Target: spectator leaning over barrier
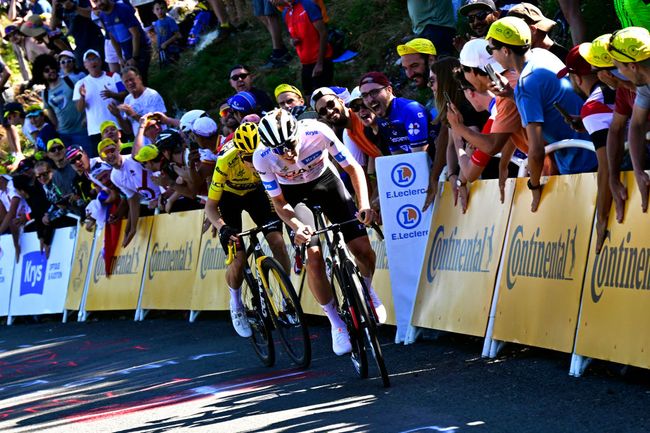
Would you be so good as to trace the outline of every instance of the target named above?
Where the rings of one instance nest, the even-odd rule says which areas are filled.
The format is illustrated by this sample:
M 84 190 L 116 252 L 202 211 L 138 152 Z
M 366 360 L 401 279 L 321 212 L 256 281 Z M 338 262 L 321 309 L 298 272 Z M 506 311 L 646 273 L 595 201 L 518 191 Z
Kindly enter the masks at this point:
M 404 70 L 407 77 L 420 89 L 426 89 L 429 75 L 429 66 L 437 60 L 437 51 L 435 46 L 430 40 L 422 38 L 415 38 L 405 44 L 397 45 L 397 52 L 401 59 L 401 65 Z
M 647 121 L 650 111 L 650 34 L 647 29 L 639 27 L 628 27 L 613 33 L 606 47 L 618 71 L 630 80 L 637 88 L 628 134 L 629 148 L 635 175 L 640 192 L 643 212 L 648 210 L 648 194 L 650 186 L 650 178 L 644 170 L 644 164 L 647 150 L 645 146 L 647 139 L 648 126 Z
M 540 48 L 545 49 L 556 55 L 561 61 L 566 62 L 566 58 L 568 54 L 569 50 L 551 39 L 548 35 L 556 24 L 556 22 L 544 16 L 540 9 L 536 6 L 532 4 L 524 2 L 514 6 L 510 9 L 507 16 L 513 16 L 524 20 L 528 25 L 531 31 L 531 48 Z
M 148 200 L 151 207 L 157 206 L 157 199 L 160 194 L 160 190 L 154 183 L 150 173 L 145 170 L 142 166 L 129 155 L 121 155 L 117 144 L 109 138 L 102 140 L 98 145 L 98 152 L 103 161 L 109 164 L 113 169 L 111 173 L 111 182 L 118 187 L 127 199 L 129 210 L 123 243 L 124 248 L 130 243 L 137 231 L 137 223 L 141 213 L 140 200 Z
M 259 176 L 252 163 L 253 153 L 259 143 L 258 129 L 256 124 L 248 122 L 238 126 L 231 144 L 226 145 L 217 162 L 211 182 L 205 207 L 206 216 L 219 233 L 219 237 L 224 251 L 228 254 L 230 242 L 237 246 L 233 261 L 226 270 L 226 280 L 230 293 L 230 310 L 233 327 L 241 337 L 250 337 L 252 333 L 245 314 L 241 298 L 241 287 L 243 280 L 243 267 L 246 257 L 243 247 L 236 236 L 242 229 L 241 211 L 247 211 L 257 226 L 264 225 L 276 221 L 272 226 L 263 231 L 274 257 L 280 262 L 288 275 L 290 271 L 290 261 L 282 235 L 282 225 L 267 196 Z
M 84 150 L 77 146 L 70 146 L 65 153 L 65 158 L 76 174 L 72 182 L 73 200 L 79 208 L 84 208 L 93 199 L 97 196 L 97 192 L 89 176 L 91 164 L 91 162 Z M 93 162 L 99 162 L 99 158 L 95 158 Z
M 75 197 L 74 181 L 77 175 L 74 169 L 66 158 L 66 149 L 63 142 L 59 138 L 54 138 L 47 142 L 47 156 L 53 165 L 52 170 L 52 182 L 66 199 L 68 204 L 67 205 L 68 210 L 80 216 L 84 215 L 83 207 L 85 204 L 75 203 Z
M 201 186 L 208 183 L 217 161 L 217 155 L 219 152 L 219 145 L 218 140 L 219 136 L 216 122 L 208 117 L 202 117 L 193 122 L 192 128 L 192 134 L 198 146 L 198 150 L 200 157 L 200 164 L 197 165 L 197 177 L 192 179 L 192 184 L 196 187 Z M 196 193 L 198 194 L 199 189 L 195 189 Z
M 609 186 L 609 172 L 606 146 L 608 133 L 613 119 L 613 112 L 616 95 L 614 91 L 598 80 L 597 74 L 579 52 L 579 46 L 574 46 L 566 58 L 566 67 L 557 74 L 558 79 L 568 75 L 576 92 L 586 99 L 580 112 L 581 125 L 574 121 L 576 129 L 583 127 L 589 135 L 596 151 L 598 162 L 598 188 L 596 214 L 597 218 L 596 223 L 597 234 L 596 253 L 600 252 L 605 238 L 612 198 Z
M 86 217 L 85 226 L 87 231 L 93 231 L 95 227 L 101 230 L 109 220 L 118 220 L 127 213 L 127 206 L 125 201 L 121 198 L 119 189 L 113 185 L 110 180 L 111 166 L 101 161 L 97 161 L 93 166 L 89 174 L 98 192 L 97 197 L 90 201 L 86 209 Z M 110 213 L 112 207 L 113 209 L 113 214 Z
M 3 173 L 0 177 L 0 235 L 7 233 L 11 233 L 15 251 L 15 259 L 18 263 L 20 255 L 20 244 L 19 240 L 20 230 L 20 226 L 26 221 L 25 216 L 31 212 L 27 203 L 14 188 L 12 177 Z
M 102 61 L 97 50 L 87 50 L 83 57 L 84 66 L 88 71 L 89 75 L 75 83 L 73 98 L 78 111 L 86 113 L 87 133 L 93 145 L 93 149 L 89 156 L 97 156 L 95 147 L 101 140 L 100 124 L 108 119 L 118 122 L 109 109 L 109 105 L 122 102 L 127 93 L 119 74 L 103 72 L 102 67 Z
M 531 211 L 536 211 L 540 200 L 542 187 L 540 180 L 545 154 L 544 147 L 546 142 L 551 143 L 566 139 L 588 139 L 588 135 L 575 132 L 570 126 L 565 123 L 562 116 L 554 107 L 555 102 L 569 113 L 579 114 L 583 101 L 573 90 L 569 81 L 565 78 L 558 80 L 556 74 L 565 66 L 558 58 L 547 50 L 530 50 L 531 33 L 528 25 L 521 19 L 514 17 L 505 17 L 495 22 L 490 28 L 487 38 L 490 44 L 487 49 L 504 68 L 513 68 L 521 75 L 514 90 L 515 101 L 527 133 L 529 145 L 528 160 L 530 175 L 528 186 L 532 193 Z M 597 168 L 597 161 L 593 152 L 583 149 L 568 148 L 555 151 L 553 156 L 561 174 L 571 174 L 592 171 Z
M 253 86 L 253 80 L 254 76 L 248 66 L 244 65 L 236 65 L 231 68 L 229 75 L 229 81 L 232 88 L 237 92 L 248 92 L 252 94 L 253 98 L 262 111 L 269 111 L 273 109 L 275 105 L 269 95 L 265 91 Z
M 34 180 L 34 176 L 27 173 L 14 176 L 13 181 L 14 187 L 18 192 L 27 202 L 30 208 L 30 216 L 33 222 L 25 227 L 25 232 L 35 231 L 39 239 L 41 251 L 49 255 L 49 245 L 51 245 L 54 229 L 48 225 L 43 224 L 44 218 L 50 206 L 50 204 L 41 183 Z M 45 170 L 49 167 L 45 163 Z

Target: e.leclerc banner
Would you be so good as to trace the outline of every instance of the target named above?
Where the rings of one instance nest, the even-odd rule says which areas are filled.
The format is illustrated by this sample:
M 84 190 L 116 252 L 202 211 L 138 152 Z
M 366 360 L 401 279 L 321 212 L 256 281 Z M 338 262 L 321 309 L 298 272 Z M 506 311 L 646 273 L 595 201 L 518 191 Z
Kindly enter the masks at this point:
M 576 175 L 554 176 L 549 178 L 543 189 L 540 204 L 536 212 L 530 212 L 531 194 L 526 185 L 527 178 L 518 178 L 505 246 L 506 250 L 500 284 L 493 335 L 493 339 L 518 343 L 572 353 L 584 275 L 595 210 L 597 185 L 595 172 Z
M 648 214 L 641 211 L 641 201 L 639 191 L 633 172 L 626 173 L 628 197 L 625 210 L 625 219 L 621 225 L 616 222 L 614 209 L 611 210 L 608 227 L 609 233 L 599 255 L 595 255 L 595 245 L 596 235 L 592 235 L 592 242 L 582 298 L 582 308 L 576 343 L 576 354 L 646 368 L 650 368 L 650 304 L 650 233 L 647 229 Z
M 11 235 L 10 234 L 0 236 L 0 317 L 9 315 L 9 304 L 15 264 L 15 251 Z
M 513 178 L 507 180 L 503 203 L 501 203 L 498 179 L 471 183 L 468 211 L 463 215 L 460 204 L 454 207 L 453 186 L 447 181 L 436 199 L 439 203 L 432 220 L 413 316 L 413 325 L 477 336 L 484 336 L 488 320 L 501 253 L 508 223 L 515 183 Z
M 406 340 L 410 325 L 411 315 L 416 295 L 423 258 L 429 231 L 432 209 L 422 212 L 428 186 L 429 170 L 429 157 L 423 152 L 382 157 L 376 159 L 377 177 L 387 257 L 390 270 L 390 277 L 397 328 L 396 341 L 401 342 Z
M 56 229 L 52 243 L 49 258 L 46 258 L 45 253 L 40 251 L 40 242 L 36 233 L 23 233 L 20 238 L 21 253 L 20 260 L 16 265 L 20 272 L 16 274 L 13 283 L 9 312 L 11 316 L 33 315 L 63 312 L 70 273 L 72 256 L 74 249 L 77 227 Z

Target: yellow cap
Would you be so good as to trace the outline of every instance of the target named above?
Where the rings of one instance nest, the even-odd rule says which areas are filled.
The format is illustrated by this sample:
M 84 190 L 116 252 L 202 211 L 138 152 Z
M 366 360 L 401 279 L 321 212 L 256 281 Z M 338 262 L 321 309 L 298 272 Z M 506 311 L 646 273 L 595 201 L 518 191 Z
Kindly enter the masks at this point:
M 647 29 L 640 27 L 628 27 L 614 32 L 609 41 L 608 48 L 609 53 L 613 59 L 623 63 L 631 63 L 642 62 L 650 57 L 650 33 Z
M 126 142 L 120 144 L 120 152 L 124 151 L 128 149 L 132 149 L 133 145 L 133 142 Z
M 47 143 L 46 147 L 47 151 L 50 151 L 52 147 L 56 146 L 57 145 L 63 146 L 65 149 L 65 145 L 60 138 L 54 138 L 50 140 Z
M 159 154 L 158 148 L 154 145 L 147 145 L 142 147 L 134 157 L 135 160 L 142 163 L 147 162 L 153 160 L 157 158 Z
M 611 35 L 612 34 L 606 34 L 598 37 L 591 42 L 588 42 L 580 44 L 578 50 L 580 55 L 591 65 L 598 68 L 608 68 L 614 66 L 611 56 L 607 49 Z
M 280 84 L 275 88 L 274 95 L 277 101 L 278 96 L 282 93 L 287 92 L 291 92 L 296 94 L 303 98 L 302 94 L 298 88 L 292 85 L 288 84 Z
M 429 55 L 437 55 L 436 49 L 434 45 L 430 40 L 423 38 L 415 38 L 405 44 L 397 46 L 397 52 L 399 56 L 410 54 L 415 54 L 417 53 Z
M 507 16 L 492 23 L 485 38 L 488 39 L 492 38 L 504 44 L 515 46 L 521 46 L 530 45 L 531 39 L 531 32 L 529 27 L 523 19 Z
M 105 129 L 108 127 L 112 127 L 111 126 L 117 129 L 118 129 L 118 127 L 116 123 L 114 121 L 110 120 L 106 120 L 100 124 L 100 134 L 103 134 Z
M 102 155 L 103 151 L 106 147 L 113 146 L 117 147 L 116 143 L 113 140 L 109 138 L 105 138 L 98 143 L 97 149 L 99 154 Z

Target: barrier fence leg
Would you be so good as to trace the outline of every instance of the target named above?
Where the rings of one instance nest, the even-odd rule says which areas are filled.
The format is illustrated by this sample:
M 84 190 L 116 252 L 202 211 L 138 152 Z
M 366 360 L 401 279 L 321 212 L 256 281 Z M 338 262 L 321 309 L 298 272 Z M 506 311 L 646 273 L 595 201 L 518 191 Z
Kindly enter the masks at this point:
M 147 272 L 148 261 L 149 259 L 148 254 L 145 254 L 144 264 L 139 293 L 136 311 L 134 317 L 134 321 L 142 321 L 145 317 L 149 310 L 142 310 L 142 301 L 146 276 Z M 144 251 L 148 251 L 148 247 L 151 240 L 153 229 L 151 229 L 149 235 L 147 242 L 147 249 Z M 159 211 L 157 208 L 158 213 L 154 215 L 158 215 Z
M 190 312 L 189 321 L 190 323 L 194 323 L 194 322 L 200 313 L 200 311 L 196 310 L 191 310 Z
M 569 375 L 575 377 L 580 377 L 584 372 L 591 362 L 592 358 L 585 357 L 574 353 L 572 356 L 571 367 Z
M 77 317 L 77 321 L 81 322 L 85 322 L 88 318 L 88 314 L 85 308 L 89 287 L 91 276 L 92 278 L 92 268 L 93 260 L 97 246 L 97 241 L 100 235 L 101 235 L 101 231 L 96 230 L 95 228 L 92 245 L 90 250 L 90 254 L 88 262 L 88 270 L 87 272 L 79 308 L 79 311 Z

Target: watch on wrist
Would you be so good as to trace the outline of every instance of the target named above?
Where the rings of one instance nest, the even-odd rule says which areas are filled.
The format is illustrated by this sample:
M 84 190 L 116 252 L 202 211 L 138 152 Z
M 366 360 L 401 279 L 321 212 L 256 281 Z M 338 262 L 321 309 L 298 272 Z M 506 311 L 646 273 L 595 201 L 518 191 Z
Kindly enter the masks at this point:
M 467 181 L 463 182 L 461 181 L 460 177 L 457 177 L 456 182 L 456 186 L 458 187 L 462 187 L 467 185 Z
M 537 185 L 533 185 L 530 179 L 530 177 L 527 182 L 527 186 L 529 190 L 537 190 L 541 188 L 541 182 Z

